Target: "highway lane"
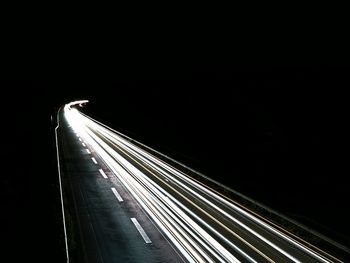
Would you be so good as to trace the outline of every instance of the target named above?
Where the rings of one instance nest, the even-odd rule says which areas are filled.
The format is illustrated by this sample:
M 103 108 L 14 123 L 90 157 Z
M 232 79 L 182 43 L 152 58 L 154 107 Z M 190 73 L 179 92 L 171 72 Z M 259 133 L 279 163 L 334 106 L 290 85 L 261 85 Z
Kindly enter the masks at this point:
M 109 175 L 106 179 L 102 172 L 102 178 L 112 181 L 118 181 L 125 194 L 133 197 L 147 215 L 148 218 L 165 237 L 171 242 L 177 253 L 190 262 L 341 262 L 335 258 L 301 240 L 294 238 L 291 234 L 272 225 L 267 219 L 263 219 L 233 201 L 228 199 L 140 148 L 130 142 L 122 136 L 82 114 L 72 107 L 70 104 L 65 106 L 65 117 L 79 137 L 79 143 L 97 157 L 90 162 L 96 165 L 97 159 L 101 160 L 104 166 L 102 170 L 109 171 Z
M 183 262 L 182 258 L 151 221 L 137 203 L 99 157 L 92 148 L 88 147 L 81 137 L 77 136 L 66 121 L 62 111 L 60 115 L 60 125 L 58 131 L 58 139 L 63 189 L 68 241 L 68 252 L 70 262 Z M 139 230 L 142 229 L 147 237 L 151 242 L 146 242 Z M 122 202 L 116 197 L 122 197 Z

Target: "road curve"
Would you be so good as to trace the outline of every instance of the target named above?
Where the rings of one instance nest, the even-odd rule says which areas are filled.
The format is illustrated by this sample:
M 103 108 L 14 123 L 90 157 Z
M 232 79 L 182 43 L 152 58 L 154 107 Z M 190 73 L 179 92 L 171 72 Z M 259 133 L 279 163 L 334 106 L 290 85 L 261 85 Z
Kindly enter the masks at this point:
M 78 183 L 71 179 L 71 186 L 75 189 L 85 189 L 85 194 L 70 199 L 84 199 L 88 198 L 91 205 L 87 209 L 88 213 L 95 214 L 93 200 L 106 204 L 111 213 L 121 213 L 130 220 L 120 219 L 119 216 L 93 219 L 93 225 L 104 225 L 103 220 L 112 220 L 115 227 L 128 227 L 138 232 L 138 237 L 143 240 L 144 245 L 162 246 L 165 250 L 148 250 L 146 254 L 157 253 L 157 259 L 171 255 L 174 262 L 329 262 L 343 262 L 333 256 L 305 242 L 301 242 L 286 231 L 282 231 L 266 220 L 256 216 L 253 212 L 220 194 L 202 183 L 194 179 L 132 143 L 127 138 L 78 111 L 75 106 L 82 105 L 81 101 L 64 105 L 64 116 L 66 121 L 75 135 L 75 141 L 90 161 L 89 165 L 95 169 L 94 176 L 98 170 L 99 179 L 90 180 L 86 178 Z M 98 233 L 94 233 L 95 238 L 108 246 L 107 241 Z M 99 258 L 104 258 L 103 253 L 107 253 L 103 247 L 99 246 Z M 121 206 L 126 200 L 131 202 L 125 207 Z M 93 181 L 98 181 L 97 185 L 91 185 Z M 91 195 L 91 191 L 96 194 L 89 197 L 83 195 Z M 130 217 L 133 212 L 138 216 Z M 166 262 L 165 258 L 158 262 Z M 125 210 L 130 212 L 127 217 Z

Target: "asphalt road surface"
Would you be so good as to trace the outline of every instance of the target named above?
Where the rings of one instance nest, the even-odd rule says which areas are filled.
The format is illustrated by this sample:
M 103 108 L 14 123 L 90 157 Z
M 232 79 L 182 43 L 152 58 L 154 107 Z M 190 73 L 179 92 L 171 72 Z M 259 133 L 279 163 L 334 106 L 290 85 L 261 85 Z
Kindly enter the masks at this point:
M 134 198 L 106 166 L 94 151 L 88 152 L 89 147 L 84 147 L 65 119 L 60 115 L 60 125 L 57 132 L 60 163 L 65 212 L 66 230 L 68 238 L 68 251 L 70 262 L 183 262 L 182 258 L 153 223 Z M 150 241 L 146 242 L 135 225 L 136 220 Z M 101 175 L 100 169 L 105 172 L 106 179 Z
M 129 138 L 79 112 L 76 108 L 85 104 L 81 101 L 65 105 L 59 112 L 59 125 L 57 129 L 57 140 L 67 239 L 67 254 L 71 262 L 342 262 L 336 258 L 298 238 L 244 207 L 185 174 L 142 149 Z

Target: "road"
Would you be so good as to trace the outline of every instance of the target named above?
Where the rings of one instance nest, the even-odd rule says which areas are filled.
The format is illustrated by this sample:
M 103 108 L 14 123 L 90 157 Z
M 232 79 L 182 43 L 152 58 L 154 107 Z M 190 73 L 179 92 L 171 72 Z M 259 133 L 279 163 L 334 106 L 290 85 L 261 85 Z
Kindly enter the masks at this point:
M 86 102 L 78 101 L 66 105 L 60 112 L 57 136 L 62 184 L 62 196 L 65 214 L 66 231 L 68 238 L 67 249 L 68 257 L 83 262 L 298 262 L 342 262 L 336 258 L 298 238 L 271 223 L 268 219 L 259 217 L 252 211 L 233 201 L 156 157 L 134 143 L 129 138 L 85 115 L 76 109 Z

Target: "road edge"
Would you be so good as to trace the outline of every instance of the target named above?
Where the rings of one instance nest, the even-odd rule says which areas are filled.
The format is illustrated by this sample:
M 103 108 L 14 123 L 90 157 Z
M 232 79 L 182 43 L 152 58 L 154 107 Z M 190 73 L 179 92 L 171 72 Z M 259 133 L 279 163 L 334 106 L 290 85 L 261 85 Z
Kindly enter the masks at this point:
M 67 235 L 66 226 L 66 222 L 64 208 L 63 193 L 62 189 L 61 170 L 60 166 L 59 149 L 58 142 L 57 133 L 59 126 L 59 114 L 62 107 L 62 106 L 58 109 L 57 114 L 57 125 L 55 128 L 55 138 L 56 152 L 57 162 L 57 166 L 59 181 L 60 194 L 61 202 L 61 207 L 62 213 L 64 234 L 66 255 L 67 263 L 69 263 L 69 253 Z

